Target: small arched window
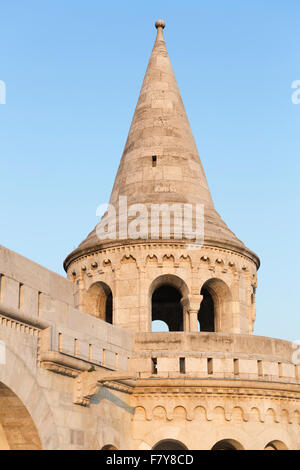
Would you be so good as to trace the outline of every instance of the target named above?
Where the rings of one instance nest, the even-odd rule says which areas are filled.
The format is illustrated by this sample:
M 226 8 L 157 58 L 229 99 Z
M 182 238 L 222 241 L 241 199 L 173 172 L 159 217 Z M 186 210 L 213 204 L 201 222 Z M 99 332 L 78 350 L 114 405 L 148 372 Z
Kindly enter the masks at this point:
M 90 314 L 99 318 L 109 323 L 113 324 L 113 299 L 112 292 L 109 286 L 102 282 L 96 282 L 89 288 L 86 294 L 85 299 L 85 311 Z

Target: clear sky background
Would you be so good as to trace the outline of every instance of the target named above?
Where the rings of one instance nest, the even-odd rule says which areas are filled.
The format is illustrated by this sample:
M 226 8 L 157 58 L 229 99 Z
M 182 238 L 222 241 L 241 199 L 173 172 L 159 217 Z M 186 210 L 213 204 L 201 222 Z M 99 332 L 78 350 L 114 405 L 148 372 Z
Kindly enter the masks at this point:
M 0 106 L 0 171 L 1 191 L 0 244 L 5 246 L 61 274 L 63 260 L 86 236 L 97 223 L 96 207 L 108 200 L 155 37 L 154 21 L 162 17 L 166 22 L 165 36 L 169 53 L 217 210 L 239 238 L 261 257 L 257 298 L 257 317 L 255 334 L 294 340 L 300 339 L 299 278 L 299 193 L 300 105 L 292 104 L 292 81 L 300 79 L 299 40 L 300 0 L 218 0 L 212 1 L 186 0 L 119 1 L 83 0 L 0 0 L 0 77 L 7 85 L 7 104 Z

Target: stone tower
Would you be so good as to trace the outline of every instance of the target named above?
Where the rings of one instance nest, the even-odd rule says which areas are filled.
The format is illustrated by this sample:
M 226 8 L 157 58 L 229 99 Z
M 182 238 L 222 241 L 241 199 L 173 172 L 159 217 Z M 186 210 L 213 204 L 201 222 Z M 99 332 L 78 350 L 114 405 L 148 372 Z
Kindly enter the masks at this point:
M 228 228 L 215 209 L 172 69 L 163 36 L 164 22 L 159 19 L 156 23 L 157 35 L 107 210 L 95 229 L 65 261 L 66 279 L 0 245 L 0 449 L 101 449 L 105 450 L 248 449 L 263 450 L 300 449 L 300 347 L 287 341 L 254 335 L 256 278 L 259 260 Z
M 134 410 L 131 420 L 130 447 L 134 449 L 272 449 L 299 448 L 299 367 L 292 362 L 292 348 L 288 342 L 252 336 L 255 319 L 255 298 L 259 258 L 238 239 L 221 218 L 215 208 L 172 68 L 163 35 L 165 23 L 160 20 L 156 22 L 157 34 L 110 199 L 110 206 L 98 225 L 64 262 L 68 277 L 73 283 L 77 308 L 125 330 L 133 334 L 133 346 L 129 369 L 135 378 L 134 384 L 128 384 L 129 402 Z M 156 331 L 156 321 L 164 322 L 167 332 Z M 123 448 L 116 440 L 111 448 Z
M 74 279 L 77 306 L 87 312 L 133 332 L 151 332 L 153 320 L 165 321 L 171 331 L 181 331 L 190 332 L 205 331 L 231 333 L 252 333 L 255 316 L 256 273 L 259 266 L 259 258 L 232 233 L 216 211 L 172 68 L 163 35 L 164 21 L 156 21 L 157 35 L 146 73 L 109 203 L 116 209 L 116 235 L 99 239 L 96 228 L 64 262 L 69 279 Z M 192 208 L 191 228 L 196 229 L 196 208 L 202 208 L 202 235 L 201 244 L 189 240 L 182 229 L 178 236 L 178 222 L 176 210 L 181 211 L 181 229 L 184 225 L 187 205 Z M 145 231 L 130 236 L 130 225 L 136 227 L 138 219 Z M 164 206 L 169 209 L 170 221 L 164 212 Z M 120 213 L 125 200 L 127 208 Z M 164 230 L 166 225 L 171 228 L 167 234 Z

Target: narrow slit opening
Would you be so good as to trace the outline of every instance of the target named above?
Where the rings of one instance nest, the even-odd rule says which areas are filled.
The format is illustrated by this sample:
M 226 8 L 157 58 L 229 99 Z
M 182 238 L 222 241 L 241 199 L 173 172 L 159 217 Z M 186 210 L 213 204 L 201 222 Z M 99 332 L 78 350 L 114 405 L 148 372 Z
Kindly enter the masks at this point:
M 152 358 L 152 374 L 155 374 L 153 375 L 157 374 L 157 358 Z
M 0 274 L 0 299 L 1 303 L 3 301 L 4 293 L 4 275 L 2 274 Z
M 208 358 L 207 361 L 207 372 L 209 375 L 213 374 L 213 358 Z
M 263 361 L 259 360 L 257 361 L 258 371 L 258 376 L 262 377 L 261 376 L 263 375 L 262 362 Z
M 234 359 L 234 375 L 239 375 L 239 361 L 238 359 Z
M 62 346 L 63 348 L 62 341 L 62 333 L 59 333 L 58 336 L 58 351 L 61 352 L 62 352 Z
M 21 282 L 19 285 L 18 306 L 19 311 L 20 310 L 23 310 L 24 306 L 24 286 Z

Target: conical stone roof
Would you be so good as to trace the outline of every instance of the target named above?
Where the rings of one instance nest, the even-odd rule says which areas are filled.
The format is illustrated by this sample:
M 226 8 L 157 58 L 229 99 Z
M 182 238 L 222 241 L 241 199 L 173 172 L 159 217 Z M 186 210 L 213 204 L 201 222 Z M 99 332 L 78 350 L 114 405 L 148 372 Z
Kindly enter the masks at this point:
M 152 204 L 202 204 L 204 208 L 204 244 L 217 247 L 230 249 L 249 256 L 259 265 L 259 260 L 235 235 L 227 226 L 215 209 L 205 175 L 171 64 L 163 34 L 164 22 L 160 20 L 156 22 L 157 35 L 132 121 L 129 133 L 110 198 L 110 204 L 114 205 L 118 215 L 118 203 L 120 196 L 127 196 L 127 205 L 138 204 L 143 204 L 150 208 Z M 65 260 L 65 269 L 75 259 L 82 255 L 97 251 L 114 240 L 99 240 L 96 227 L 71 255 Z M 122 243 L 130 243 L 130 240 L 123 240 Z M 151 234 L 147 239 L 151 242 Z

